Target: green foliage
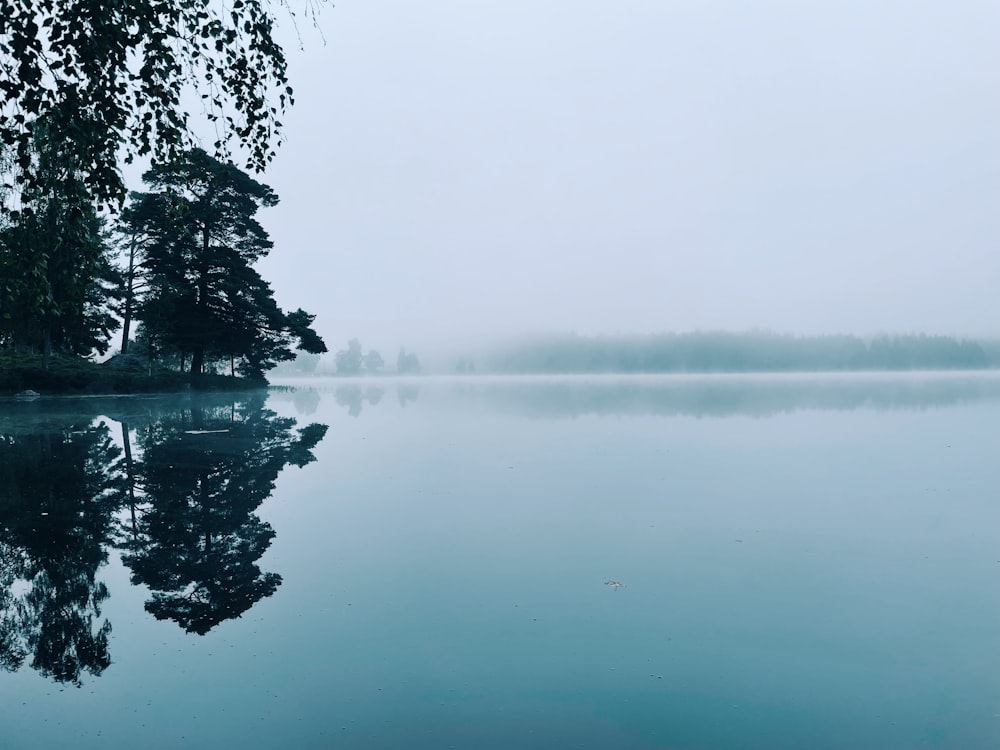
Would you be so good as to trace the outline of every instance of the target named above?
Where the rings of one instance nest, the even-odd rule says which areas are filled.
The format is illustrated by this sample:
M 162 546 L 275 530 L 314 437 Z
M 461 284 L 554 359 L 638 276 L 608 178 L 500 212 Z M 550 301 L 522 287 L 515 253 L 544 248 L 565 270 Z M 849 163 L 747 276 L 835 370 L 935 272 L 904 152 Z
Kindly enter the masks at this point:
M 284 53 L 274 38 L 275 15 L 268 0 L 240 0 L 225 4 L 201 0 L 0 0 L 0 143 L 13 149 L 19 170 L 14 182 L 30 188 L 38 176 L 30 154 L 37 123 L 45 119 L 73 152 L 87 193 L 102 204 L 123 199 L 125 192 L 117 162 L 120 152 L 128 159 L 149 154 L 162 163 L 173 161 L 192 144 L 189 115 L 180 101 L 192 92 L 201 100 L 205 119 L 217 129 L 216 151 L 222 155 L 234 141 L 245 148 L 247 167 L 260 171 L 272 158 L 281 133 L 280 115 L 292 101 Z
M 300 308 L 286 315 L 286 326 L 289 333 L 299 341 L 299 350 L 304 352 L 318 355 L 327 351 L 326 345 L 311 326 L 317 316 L 307 313 Z
M 286 315 L 277 305 L 270 286 L 252 266 L 272 248 L 272 241 L 254 216 L 260 207 L 276 205 L 278 199 L 272 190 L 231 164 L 223 163 L 196 148 L 168 166 L 154 167 L 143 176 L 153 191 L 134 195 L 129 214 L 131 231 L 147 237 L 141 263 L 149 287 L 137 309 L 149 344 L 154 351 L 191 353 L 191 375 L 200 376 L 210 361 L 228 361 L 234 373 L 238 359 L 241 374 L 259 378 L 278 362 L 293 358 L 292 347 L 316 354 L 327 350 L 322 340 L 311 327 L 314 317 L 300 309 Z
M 72 149 L 47 127 L 36 129 L 34 147 L 31 153 L 37 179 L 21 196 L 22 210 L 0 228 L 0 347 L 48 353 L 52 351 L 80 355 L 107 352 L 110 334 L 117 328 L 116 306 L 120 275 L 111 263 L 111 252 L 101 222 L 83 184 Z

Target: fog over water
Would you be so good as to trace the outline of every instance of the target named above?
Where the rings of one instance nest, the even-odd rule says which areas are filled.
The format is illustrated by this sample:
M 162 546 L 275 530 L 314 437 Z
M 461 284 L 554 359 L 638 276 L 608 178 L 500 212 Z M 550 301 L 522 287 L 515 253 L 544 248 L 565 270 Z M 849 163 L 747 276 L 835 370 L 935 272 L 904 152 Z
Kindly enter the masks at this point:
M 279 302 L 318 313 L 317 327 L 335 351 L 354 335 L 383 350 L 555 330 L 584 334 L 760 328 L 797 333 L 918 332 L 975 336 L 1000 335 L 995 291 L 1000 281 L 1000 98 L 1000 51 L 995 42 L 1000 6 L 992 2 L 672 2 L 632 0 L 614 4 L 569 0 L 407 3 L 400 0 L 343 0 L 321 12 L 321 34 L 300 18 L 301 52 L 291 29 L 286 29 L 296 105 L 286 120 L 287 139 L 266 179 L 283 200 L 261 216 L 277 246 L 261 271 L 274 282 Z

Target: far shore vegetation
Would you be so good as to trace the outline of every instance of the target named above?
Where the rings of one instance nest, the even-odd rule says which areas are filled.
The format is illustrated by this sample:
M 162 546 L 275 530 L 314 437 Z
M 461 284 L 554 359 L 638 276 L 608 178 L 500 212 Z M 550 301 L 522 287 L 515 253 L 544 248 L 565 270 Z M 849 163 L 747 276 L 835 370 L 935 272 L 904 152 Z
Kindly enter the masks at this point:
M 865 338 L 853 335 L 797 335 L 760 331 L 732 332 L 711 331 L 638 335 L 582 336 L 571 334 L 545 335 L 497 345 L 430 358 L 427 373 L 463 375 L 738 373 L 961 371 L 1000 368 L 1000 341 L 967 339 L 923 334 L 883 335 Z M 377 376 L 383 374 L 383 359 L 373 350 L 364 355 L 360 342 L 353 338 L 345 348 L 332 355 L 301 354 L 291 361 L 282 363 L 273 372 L 284 378 L 320 376 Z M 393 374 L 415 374 L 423 372 L 415 354 L 401 350 Z
M 429 372 L 467 375 L 721 373 L 792 373 L 940 371 L 968 371 L 1000 368 L 1000 342 L 925 335 L 879 336 L 867 339 L 850 335 L 826 336 L 799 336 L 766 332 L 696 332 L 632 336 L 598 336 L 556 335 L 539 337 L 486 352 L 444 360 Z M 226 357 L 208 357 L 199 376 L 192 380 L 190 356 L 174 349 L 171 359 L 151 352 L 142 336 L 123 354 L 119 351 L 102 362 L 84 356 L 53 353 L 46 367 L 40 353 L 0 352 L 0 395 L 33 391 L 40 394 L 159 393 L 198 390 L 249 390 L 268 387 L 262 372 L 250 373 Z M 325 357 L 316 352 L 301 351 L 277 364 L 271 372 L 280 377 L 415 375 L 423 372 L 415 353 L 401 349 L 393 368 L 387 368 L 378 351 L 364 352 L 358 339 L 349 340 L 347 347 Z
M 1000 364 L 1000 351 L 985 343 L 945 336 L 918 335 L 882 335 L 867 339 L 852 335 L 799 336 L 765 331 L 735 332 L 668 333 L 637 336 L 595 336 L 557 335 L 537 338 L 507 347 L 488 356 L 478 370 L 496 373 L 707 373 L 822 372 L 986 369 Z M 468 361 L 462 360 L 455 369 L 468 368 Z

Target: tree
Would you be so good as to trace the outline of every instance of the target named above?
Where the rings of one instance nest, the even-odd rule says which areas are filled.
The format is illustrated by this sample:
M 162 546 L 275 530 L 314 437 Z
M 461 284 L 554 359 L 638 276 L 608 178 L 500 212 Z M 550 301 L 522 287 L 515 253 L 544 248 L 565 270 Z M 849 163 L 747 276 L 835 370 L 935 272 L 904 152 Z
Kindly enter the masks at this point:
M 416 374 L 422 370 L 417 355 L 411 352 L 407 353 L 405 348 L 401 348 L 397 360 L 397 371 L 401 374 L 412 373 Z
M 46 119 L 74 153 L 88 194 L 102 203 L 121 200 L 126 195 L 117 162 L 122 151 L 127 160 L 149 154 L 158 162 L 172 162 L 193 143 L 190 114 L 180 103 L 191 92 L 201 99 L 205 118 L 216 130 L 215 152 L 225 155 L 233 142 L 245 147 L 247 167 L 260 171 L 272 159 L 281 135 L 280 114 L 293 102 L 283 50 L 274 39 L 275 15 L 268 0 L 240 0 L 225 4 L 204 0 L 0 0 L 0 143 L 12 148 L 19 168 L 12 181 L 19 186 L 32 186 L 36 175 L 30 154 L 36 125 Z M 317 0 L 307 0 L 308 12 L 314 16 Z
M 238 358 L 242 374 L 257 378 L 278 362 L 294 358 L 292 346 L 310 353 L 326 352 L 325 344 L 311 326 L 315 317 L 300 309 L 286 315 L 276 304 L 271 287 L 252 266 L 270 250 L 273 243 L 254 216 L 261 206 L 274 206 L 278 200 L 273 191 L 233 165 L 219 161 L 200 149 L 193 149 L 168 166 L 151 168 L 143 178 L 154 190 L 134 195 L 134 207 L 130 209 L 131 230 L 148 236 L 142 263 L 149 288 L 136 310 L 152 345 L 191 354 L 191 372 L 194 379 L 204 372 L 208 359 L 227 360 L 234 375 Z
M 290 369 L 295 372 L 306 375 L 315 373 L 320 361 L 320 356 L 317 354 L 303 353 L 299 353 L 291 364 Z
M 76 355 L 89 355 L 95 350 L 103 354 L 108 349 L 110 333 L 119 326 L 114 312 L 120 275 L 113 266 L 103 224 L 83 184 L 72 149 L 47 127 L 37 129 L 31 154 L 37 180 L 20 195 L 22 211 L 7 220 L 0 233 L 0 345 L 43 353 L 46 366 L 53 351 Z
M 384 361 L 380 354 L 375 350 L 371 350 L 366 356 L 365 354 L 364 363 L 365 369 L 372 374 L 377 374 L 380 369 L 384 366 Z
M 351 376 L 358 375 L 361 371 L 363 363 L 362 347 L 358 339 L 354 338 L 349 341 L 347 350 L 338 350 L 335 356 L 336 370 L 337 374 Z
M 146 248 L 153 239 L 144 231 L 146 226 L 152 223 L 137 213 L 141 210 L 149 210 L 154 207 L 137 197 L 120 215 L 115 234 L 120 257 L 123 262 L 121 281 L 121 307 L 122 329 L 120 352 L 124 355 L 128 353 L 133 320 L 139 303 L 148 288 L 143 263 Z

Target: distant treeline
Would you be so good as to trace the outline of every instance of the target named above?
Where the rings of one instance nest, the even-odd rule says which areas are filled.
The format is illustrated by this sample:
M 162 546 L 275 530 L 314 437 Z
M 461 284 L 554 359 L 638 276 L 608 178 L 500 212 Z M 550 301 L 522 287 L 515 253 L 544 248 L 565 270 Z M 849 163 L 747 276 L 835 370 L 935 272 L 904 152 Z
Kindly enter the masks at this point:
M 538 338 L 509 347 L 490 358 L 487 369 L 500 373 L 653 373 L 678 372 L 764 372 L 947 369 L 982 369 L 1000 364 L 979 342 L 943 336 L 913 335 L 880 336 L 867 340 L 853 335 L 797 336 L 763 332 L 732 333 L 720 332 L 696 332 L 636 336 L 590 337 L 563 335 Z

